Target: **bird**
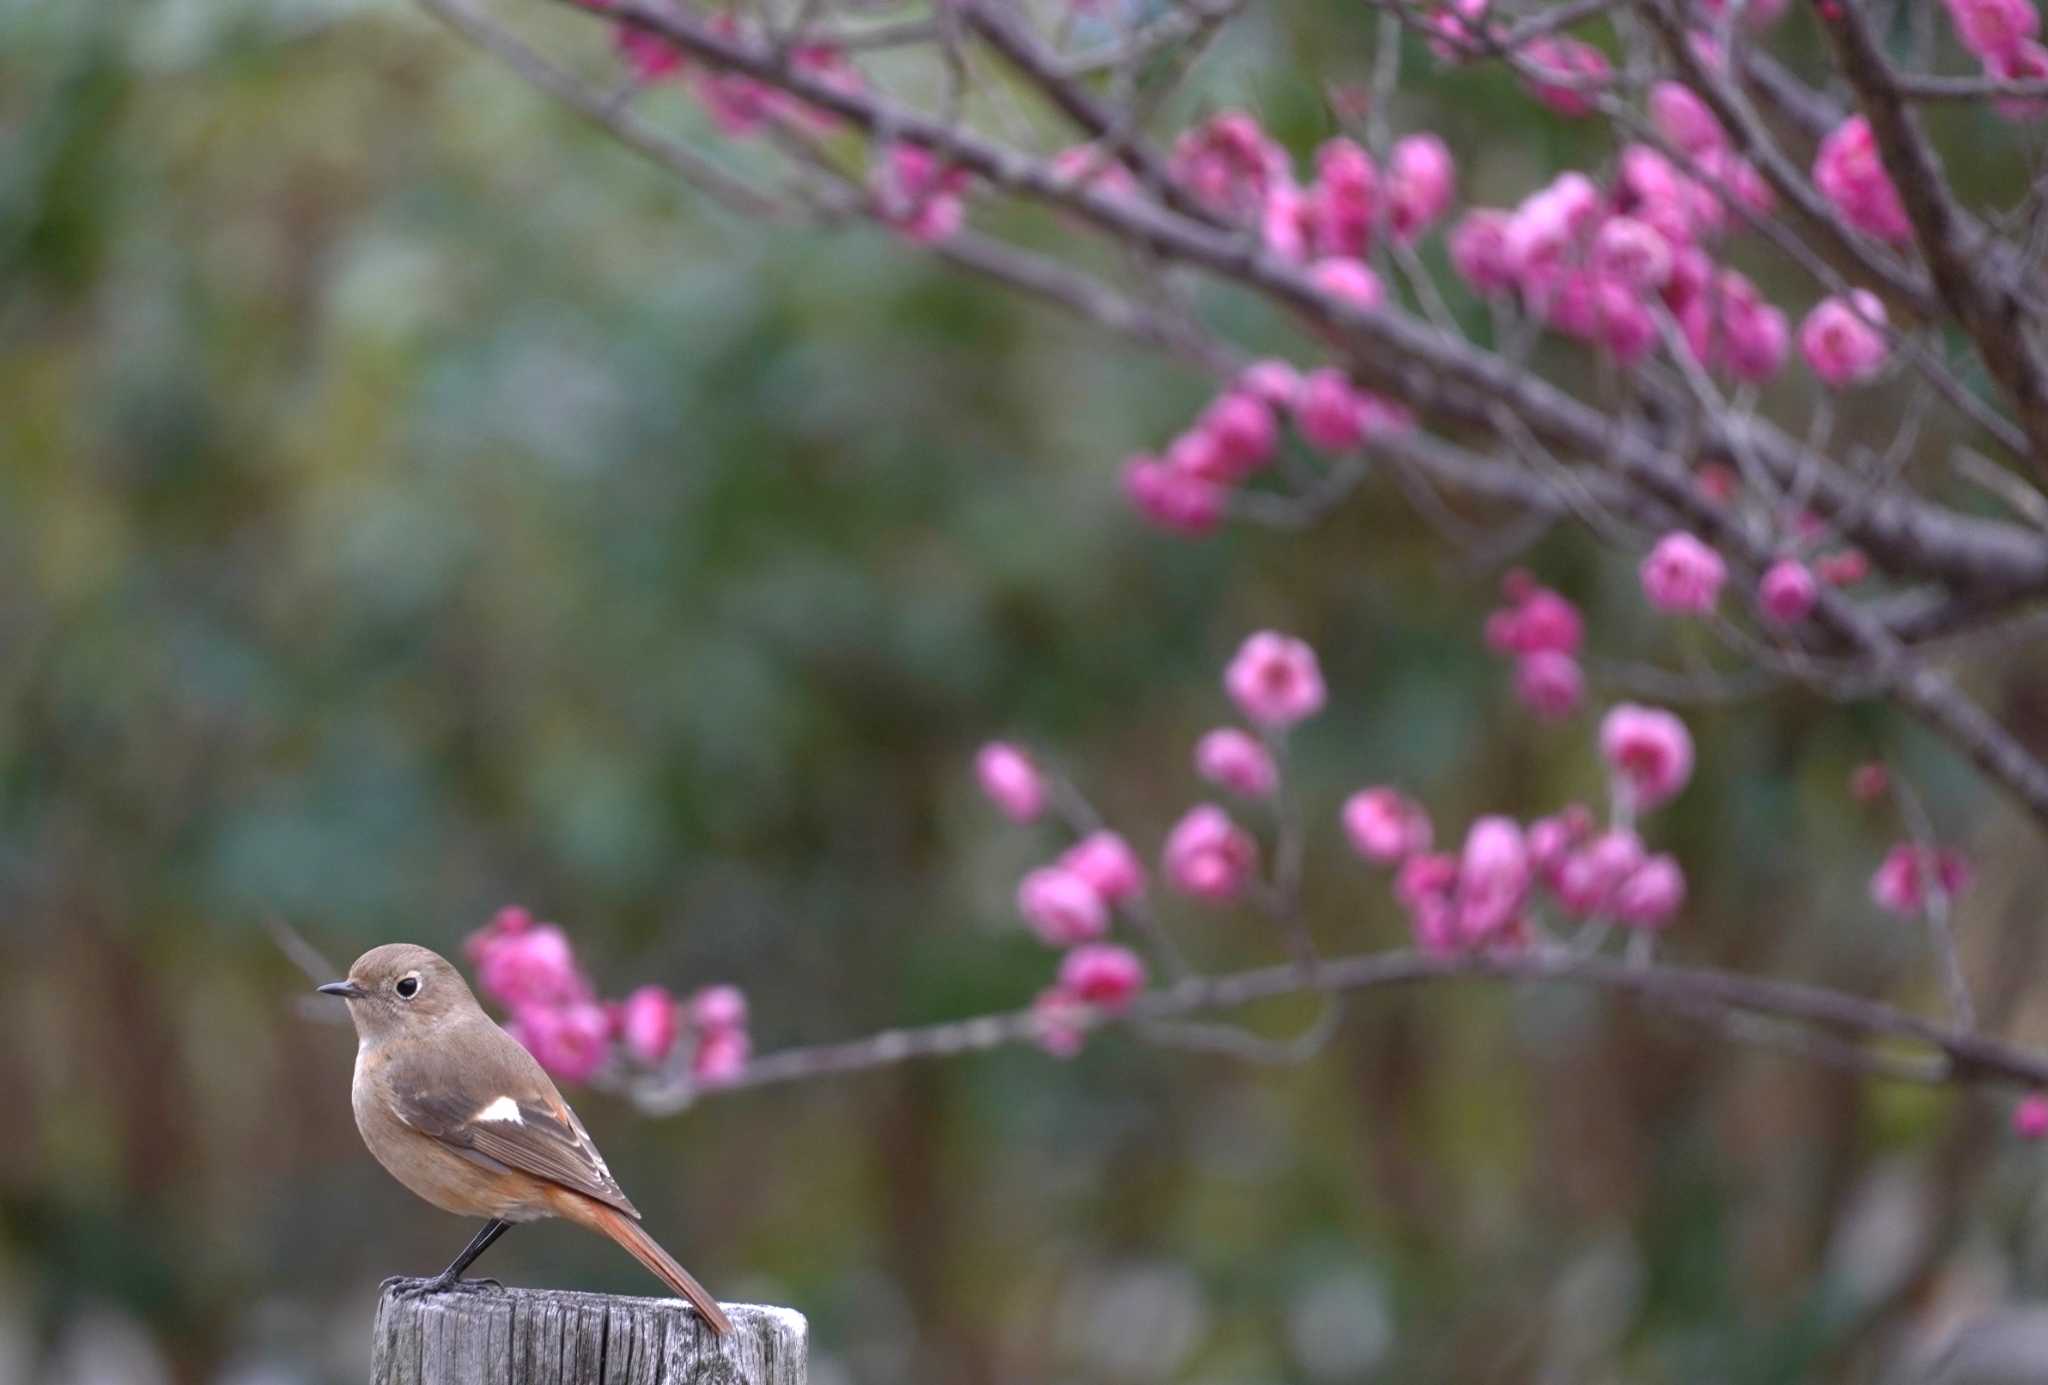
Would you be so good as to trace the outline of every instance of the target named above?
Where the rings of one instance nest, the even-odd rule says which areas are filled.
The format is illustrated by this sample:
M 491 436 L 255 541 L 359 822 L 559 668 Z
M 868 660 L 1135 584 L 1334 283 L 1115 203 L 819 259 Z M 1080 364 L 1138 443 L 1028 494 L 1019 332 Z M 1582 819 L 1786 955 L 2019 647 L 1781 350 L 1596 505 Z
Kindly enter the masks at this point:
M 470 1265 L 513 1224 L 552 1217 L 574 1222 L 614 1241 L 695 1308 L 718 1336 L 733 1328 L 717 1301 L 652 1238 L 579 1120 L 535 1058 L 481 1008 L 459 971 L 435 951 L 396 942 L 369 950 L 354 962 L 345 979 L 317 986 L 319 992 L 344 999 L 359 1038 L 352 1088 L 355 1121 L 369 1151 L 398 1182 L 435 1207 L 461 1216 L 486 1218 L 483 1229 L 438 1277 L 400 1281 L 400 1291 L 413 1296 L 489 1284 L 461 1278 Z

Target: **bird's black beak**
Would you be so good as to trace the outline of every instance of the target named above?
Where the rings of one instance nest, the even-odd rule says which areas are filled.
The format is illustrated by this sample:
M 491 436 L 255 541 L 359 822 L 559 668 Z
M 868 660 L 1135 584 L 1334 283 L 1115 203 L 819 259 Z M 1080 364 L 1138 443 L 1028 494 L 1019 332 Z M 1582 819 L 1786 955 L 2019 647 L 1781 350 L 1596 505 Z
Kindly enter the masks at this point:
M 343 980 L 324 984 L 317 987 L 318 992 L 347 999 L 361 998 L 368 993 L 353 981 Z

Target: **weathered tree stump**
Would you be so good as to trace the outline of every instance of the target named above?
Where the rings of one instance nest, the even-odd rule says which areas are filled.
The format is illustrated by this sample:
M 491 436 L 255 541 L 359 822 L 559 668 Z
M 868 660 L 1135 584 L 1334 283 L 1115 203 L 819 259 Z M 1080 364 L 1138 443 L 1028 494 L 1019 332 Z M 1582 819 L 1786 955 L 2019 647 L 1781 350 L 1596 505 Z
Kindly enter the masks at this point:
M 807 1373 L 807 1322 L 794 1310 L 751 1305 L 724 1304 L 736 1330 L 722 1341 L 681 1300 L 607 1296 L 575 1292 L 508 1288 L 400 1298 L 387 1287 L 377 1307 L 370 1385 L 804 1385 Z

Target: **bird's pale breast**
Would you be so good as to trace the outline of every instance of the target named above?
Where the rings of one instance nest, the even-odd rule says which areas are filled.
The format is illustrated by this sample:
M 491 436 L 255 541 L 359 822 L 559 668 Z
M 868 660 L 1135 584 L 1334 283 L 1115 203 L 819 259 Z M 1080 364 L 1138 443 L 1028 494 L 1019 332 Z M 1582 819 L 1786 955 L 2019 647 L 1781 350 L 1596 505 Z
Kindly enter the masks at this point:
M 370 1152 L 390 1174 L 413 1193 L 439 1209 L 463 1216 L 528 1221 L 554 1215 L 542 1182 L 516 1170 L 480 1162 L 431 1137 L 414 1130 L 397 1117 L 373 1050 L 359 1047 L 351 1100 L 358 1128 Z

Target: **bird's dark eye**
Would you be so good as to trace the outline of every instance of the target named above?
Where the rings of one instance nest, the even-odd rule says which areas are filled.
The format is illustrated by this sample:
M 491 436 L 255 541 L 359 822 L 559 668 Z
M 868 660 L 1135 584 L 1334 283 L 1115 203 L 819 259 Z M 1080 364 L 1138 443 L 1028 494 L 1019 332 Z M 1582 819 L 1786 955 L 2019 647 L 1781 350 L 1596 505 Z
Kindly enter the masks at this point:
M 417 994 L 420 988 L 420 978 L 415 974 L 409 974 L 396 981 L 395 990 L 399 997 L 403 999 L 411 999 Z

